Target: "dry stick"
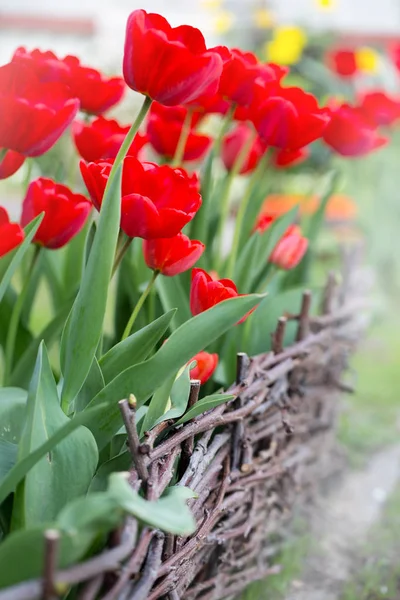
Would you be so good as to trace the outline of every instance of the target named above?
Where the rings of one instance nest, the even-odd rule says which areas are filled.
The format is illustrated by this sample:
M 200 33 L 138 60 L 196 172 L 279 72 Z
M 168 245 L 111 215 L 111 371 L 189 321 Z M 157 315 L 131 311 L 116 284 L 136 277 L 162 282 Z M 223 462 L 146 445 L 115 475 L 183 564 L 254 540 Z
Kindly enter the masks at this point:
M 329 271 L 327 282 L 324 289 L 322 305 L 322 311 L 321 309 L 322 314 L 329 314 L 332 312 L 334 296 L 337 285 L 337 281 L 335 273 L 333 271 Z
M 126 399 L 120 400 L 118 404 L 121 412 L 122 418 L 126 428 L 130 452 L 138 474 L 144 485 L 146 485 L 149 477 L 147 467 L 145 463 L 144 457 L 140 451 L 140 443 L 136 427 L 135 402 L 133 396 L 131 403 Z
M 53 529 L 45 530 L 44 537 L 44 559 L 43 582 L 43 600 L 49 600 L 57 595 L 55 588 L 55 573 L 57 566 L 60 537 L 59 531 Z
M 184 441 L 182 445 L 182 452 L 179 465 L 179 471 L 182 476 L 189 465 L 190 459 L 193 453 L 194 447 L 194 436 L 192 436 Z M 201 382 L 197 379 L 190 380 L 190 390 L 188 402 L 187 409 L 188 410 L 194 406 L 198 400 L 200 389 Z
M 233 430 L 231 459 L 232 465 L 232 470 L 236 470 L 242 466 L 242 461 L 243 449 L 245 445 L 245 440 L 246 434 L 244 420 L 235 423 Z M 236 386 L 244 386 L 246 377 L 248 373 L 250 362 L 248 355 L 243 352 L 237 353 L 236 362 Z M 240 409 L 243 405 L 243 396 L 239 395 L 233 404 L 234 409 Z
M 312 297 L 312 293 L 309 289 L 303 292 L 302 299 L 301 311 L 300 312 L 296 339 L 297 343 L 301 341 L 307 336 L 309 328 L 309 316 L 311 305 Z
M 141 579 L 135 584 L 129 596 L 129 600 L 146 600 L 147 597 L 154 583 L 158 577 L 158 574 L 161 562 L 162 549 L 164 540 L 164 534 L 159 531 L 157 531 L 151 543 L 146 561 L 143 570 Z
M 275 355 L 281 353 L 283 349 L 283 344 L 286 328 L 287 318 L 283 316 L 278 319 L 278 322 L 276 330 L 272 337 L 272 349 Z
M 97 597 L 104 580 L 104 574 L 99 574 L 92 579 L 87 582 L 84 586 L 81 592 L 78 597 L 79 600 L 93 600 Z

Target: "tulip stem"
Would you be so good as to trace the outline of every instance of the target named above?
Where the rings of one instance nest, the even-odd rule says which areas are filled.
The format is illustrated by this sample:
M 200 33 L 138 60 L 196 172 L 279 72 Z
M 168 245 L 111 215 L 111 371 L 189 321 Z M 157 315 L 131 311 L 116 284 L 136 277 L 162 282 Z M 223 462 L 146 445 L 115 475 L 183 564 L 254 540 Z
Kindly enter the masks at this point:
M 231 169 L 227 174 L 225 179 L 221 197 L 219 199 L 218 203 L 220 207 L 220 212 L 216 239 L 218 244 L 216 254 L 216 264 L 215 268 L 217 272 L 221 269 L 223 258 L 223 249 L 224 229 L 228 219 L 229 213 L 230 201 L 229 203 L 232 185 L 235 178 L 240 172 L 244 164 L 254 142 L 257 134 L 254 132 L 243 145 L 236 157 Z
M 126 327 L 122 336 L 121 341 L 125 340 L 129 336 L 133 326 L 140 311 L 154 284 L 157 278 L 160 273 L 160 271 L 155 270 L 146 288 L 140 297 L 133 311 Z
M 125 241 L 121 244 L 117 250 L 112 271 L 112 277 L 114 276 L 122 260 L 130 246 L 133 240 L 134 239 L 130 237 L 126 237 Z
M 229 257 L 227 272 L 227 277 L 229 278 L 233 277 L 236 261 L 239 249 L 240 236 L 248 205 L 254 190 L 261 177 L 264 175 L 266 166 L 268 161 L 268 152 L 265 152 L 251 178 L 240 204 L 236 218 L 234 234 L 232 245 Z
M 111 185 L 119 166 L 124 159 L 132 143 L 134 138 L 140 127 L 150 108 L 152 101 L 151 97 L 145 96 L 145 98 L 141 108 L 135 120 L 127 134 L 119 150 L 115 159 L 107 181 L 107 183 L 104 194 L 104 198 Z
M 193 109 L 189 108 L 185 117 L 179 139 L 171 165 L 173 167 L 179 167 L 183 163 L 185 150 L 189 135 L 190 134 L 192 117 L 193 113 Z
M 16 340 L 17 334 L 23 308 L 29 291 L 31 279 L 35 275 L 38 264 L 38 260 L 41 250 L 41 246 L 35 245 L 29 269 L 21 291 L 18 295 L 12 311 L 7 332 L 6 342 L 5 346 L 4 385 L 8 385 L 12 369 Z

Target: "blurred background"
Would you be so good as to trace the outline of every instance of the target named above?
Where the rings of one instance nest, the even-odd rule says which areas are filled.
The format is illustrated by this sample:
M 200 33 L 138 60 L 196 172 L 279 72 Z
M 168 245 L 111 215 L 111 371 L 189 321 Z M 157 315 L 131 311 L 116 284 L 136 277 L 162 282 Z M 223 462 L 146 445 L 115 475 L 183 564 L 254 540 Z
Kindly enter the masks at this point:
M 190 24 L 202 29 L 209 46 L 224 44 L 254 50 L 262 60 L 290 66 L 291 72 L 286 83 L 300 86 L 315 93 L 322 103 L 333 97 L 340 101 L 355 102 L 361 93 L 380 90 L 400 100 L 400 0 L 141 0 L 71 0 L 62 3 L 55 0 L 0 0 L 0 64 L 7 63 L 18 46 L 53 50 L 59 56 L 74 54 L 85 64 L 99 68 L 110 74 L 121 74 L 125 23 L 131 11 L 138 8 L 161 13 L 174 25 Z M 400 414 L 400 118 L 390 130 L 391 144 L 367 157 L 346 159 L 329 156 L 318 143 L 307 163 L 279 174 L 273 181 L 271 192 L 287 195 L 314 195 L 315 185 L 327 170 L 338 167 L 341 173 L 338 192 L 346 199 L 338 209 L 338 219 L 345 218 L 346 226 L 329 232 L 322 241 L 321 252 L 329 252 L 333 240 L 346 244 L 362 239 L 365 247 L 365 258 L 375 280 L 371 297 L 373 304 L 371 330 L 354 362 L 356 394 L 346 400 L 339 428 L 339 436 L 352 469 L 368 469 L 378 453 L 383 453 L 383 465 L 392 466 L 396 473 L 390 488 L 380 489 L 371 478 L 364 492 L 365 502 L 382 503 L 382 509 L 374 526 L 373 543 L 364 545 L 340 590 L 329 596 L 324 595 L 322 582 L 316 599 L 376 600 L 382 598 L 400 599 L 399 544 L 397 530 L 400 511 L 400 491 L 397 454 L 393 455 L 392 447 L 399 449 Z M 249 598 L 285 598 L 294 593 L 293 581 L 297 581 L 300 591 L 309 547 L 305 542 L 298 550 L 289 550 L 282 576 L 249 593 Z M 19 192 L 11 180 L 5 180 L 0 187 L 1 203 L 11 206 Z M 133 92 L 124 101 L 125 118 L 132 113 Z M 349 514 L 361 508 L 350 503 L 348 507 Z M 289 598 L 303 598 L 300 593 Z

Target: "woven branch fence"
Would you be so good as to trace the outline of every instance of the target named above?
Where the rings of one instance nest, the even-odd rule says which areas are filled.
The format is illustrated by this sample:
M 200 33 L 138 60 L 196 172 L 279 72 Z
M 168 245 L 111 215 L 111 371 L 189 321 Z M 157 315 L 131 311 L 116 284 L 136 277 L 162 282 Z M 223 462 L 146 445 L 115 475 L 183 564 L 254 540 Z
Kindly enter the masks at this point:
M 278 321 L 271 352 L 249 359 L 243 352 L 237 355 L 237 382 L 227 391 L 237 397 L 230 402 L 219 406 L 178 428 L 171 428 L 171 422 L 161 423 L 140 443 L 136 433 L 135 416 L 126 399 L 119 404 L 127 428 L 133 463 L 129 479 L 136 490 L 141 488 L 148 500 L 157 500 L 176 475 L 179 485 L 186 485 L 198 494 L 189 503 L 198 525 L 197 532 L 186 538 L 170 535 L 145 527 L 140 529 L 135 519 L 128 519 L 123 529 L 111 535 L 108 550 L 96 557 L 62 571 L 55 570 L 57 538 L 50 531 L 45 537 L 44 578 L 23 583 L 0 592 L 0 600 L 23 600 L 55 597 L 58 590 L 80 583 L 77 597 L 81 600 L 156 600 L 163 597 L 172 600 L 216 600 L 235 597 L 250 583 L 278 572 L 277 556 L 282 546 L 286 524 L 295 504 L 308 502 L 320 480 L 329 472 L 335 441 L 334 431 L 338 408 L 338 391 L 352 391 L 342 380 L 349 358 L 366 325 L 365 278 L 361 270 L 352 268 L 351 261 L 347 260 L 341 286 L 330 275 L 325 289 L 320 316 L 310 317 L 311 292 L 304 292 L 299 314 L 282 316 Z M 289 320 L 297 321 L 296 343 L 283 349 L 284 329 Z M 198 382 L 192 382 L 189 405 L 198 397 Z M 178 473 L 174 472 L 180 456 Z

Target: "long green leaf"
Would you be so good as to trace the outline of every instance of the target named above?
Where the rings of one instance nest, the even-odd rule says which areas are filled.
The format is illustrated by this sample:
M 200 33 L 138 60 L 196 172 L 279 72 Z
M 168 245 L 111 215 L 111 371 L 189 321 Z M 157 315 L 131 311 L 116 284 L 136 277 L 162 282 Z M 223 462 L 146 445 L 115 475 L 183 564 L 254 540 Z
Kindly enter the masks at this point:
M 231 400 L 236 397 L 232 395 L 226 395 L 219 393 L 211 395 L 205 397 L 200 400 L 181 417 L 175 424 L 175 426 L 181 425 L 203 413 Z
M 38 229 L 44 216 L 44 213 L 40 213 L 25 229 L 25 238 L 22 244 L 19 246 L 8 265 L 6 270 L 1 280 L 0 287 L 0 301 L 1 301 L 14 274 L 21 262 L 30 245 L 32 240 Z M 7 255 L 0 260 L 1 261 L 9 261 Z
M 179 276 L 174 277 L 159 277 L 156 283 L 157 291 L 163 307 L 164 311 L 168 311 L 172 309 L 177 309 L 173 319 L 172 318 L 171 325 L 174 330 L 191 318 L 190 306 L 189 305 L 188 294 L 186 293 Z
M 255 294 L 233 298 L 218 304 L 207 311 L 191 319 L 176 330 L 154 356 L 144 362 L 129 368 L 122 372 L 103 389 L 90 403 L 89 407 L 105 402 L 107 406 L 103 414 L 89 425 L 96 439 L 100 449 L 106 445 L 121 426 L 121 420 L 118 404 L 119 400 L 128 397 L 132 392 L 136 397 L 140 407 L 167 378 L 173 375 L 194 356 L 210 344 L 238 322 L 242 317 L 262 300 L 263 296 Z
M 98 227 L 78 295 L 71 312 L 69 323 L 62 341 L 63 349 L 61 353 L 64 382 L 62 393 L 62 405 L 66 408 L 73 400 L 81 388 L 88 374 L 101 336 L 106 307 L 108 292 L 119 229 L 121 204 L 120 200 L 121 178 L 122 166 L 120 166 L 103 200 Z
M 148 355 L 165 332 L 171 321 L 177 309 L 173 309 L 168 312 L 140 330 L 131 335 L 127 338 L 113 347 L 100 359 L 99 363 L 106 383 L 112 380 L 122 371 L 146 359 Z

